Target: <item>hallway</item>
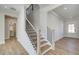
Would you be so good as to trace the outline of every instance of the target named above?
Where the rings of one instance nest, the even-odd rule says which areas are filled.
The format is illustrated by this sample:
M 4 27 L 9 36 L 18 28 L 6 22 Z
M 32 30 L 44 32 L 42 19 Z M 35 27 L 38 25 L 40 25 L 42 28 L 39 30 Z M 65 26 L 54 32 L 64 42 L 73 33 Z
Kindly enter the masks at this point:
M 55 50 L 50 50 L 45 54 L 48 55 L 79 55 L 79 39 L 74 38 L 70 38 L 66 37 L 62 39 L 61 38 L 58 42 L 57 40 L 55 47 L 57 47 L 55 49 L 57 50 L 53 51 Z
M 6 39 L 5 44 L 0 45 L 0 55 L 27 55 L 28 54 L 18 41 L 13 37 L 14 38 Z

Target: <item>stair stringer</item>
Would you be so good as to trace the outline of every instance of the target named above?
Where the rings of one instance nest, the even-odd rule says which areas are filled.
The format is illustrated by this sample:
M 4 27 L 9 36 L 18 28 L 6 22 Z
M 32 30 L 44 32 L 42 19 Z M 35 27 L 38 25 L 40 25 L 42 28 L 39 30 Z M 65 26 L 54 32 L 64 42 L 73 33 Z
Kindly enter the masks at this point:
M 33 55 L 37 55 L 36 51 L 35 51 L 33 46 L 28 35 L 26 31 L 25 31 L 23 36 L 23 34 L 21 35 L 25 38 L 24 39 L 20 37 L 17 37 L 18 40 L 28 53 L 28 54 Z
M 43 45 L 46 46 L 44 45 L 49 45 L 51 46 L 47 49 L 43 51 L 45 52 L 40 53 L 43 55 L 51 49 L 52 49 L 52 45 L 51 44 L 48 40 L 44 38 L 44 39 L 41 40 L 42 43 L 42 41 L 46 41 L 48 42 L 44 44 L 40 46 L 41 49 L 43 46 Z

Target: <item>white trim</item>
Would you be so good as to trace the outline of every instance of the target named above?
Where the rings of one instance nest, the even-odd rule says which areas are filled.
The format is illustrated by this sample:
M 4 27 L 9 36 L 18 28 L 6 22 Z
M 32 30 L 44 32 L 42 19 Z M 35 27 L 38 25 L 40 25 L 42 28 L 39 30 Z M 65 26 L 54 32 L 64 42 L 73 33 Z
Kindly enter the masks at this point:
M 34 24 L 30 24 L 32 23 L 26 18 L 26 19 L 31 26 L 35 31 L 37 34 L 37 29 L 32 25 Z
M 44 39 L 39 40 L 42 42 L 43 41 L 48 41 Z
M 51 49 L 53 48 L 51 47 L 49 48 L 42 53 L 41 54 L 43 55 Z
M 1 41 L 0 40 L 0 44 L 5 44 L 5 40 Z
M 55 50 L 55 43 L 52 43 L 52 50 Z
M 50 45 L 48 42 L 43 44 L 39 47 L 41 48 L 45 46 L 46 45 Z
M 44 39 L 41 39 L 40 42 L 45 41 Z

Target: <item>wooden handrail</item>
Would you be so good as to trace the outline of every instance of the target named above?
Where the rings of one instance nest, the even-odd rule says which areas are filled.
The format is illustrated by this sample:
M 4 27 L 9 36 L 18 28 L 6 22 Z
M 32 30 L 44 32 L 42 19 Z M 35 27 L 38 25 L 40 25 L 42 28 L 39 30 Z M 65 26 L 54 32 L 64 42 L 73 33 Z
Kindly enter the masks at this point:
M 37 36 L 37 54 L 40 54 L 40 31 L 38 29 Z
M 37 34 L 37 30 L 36 29 L 27 18 L 26 19 L 31 26 L 35 31 Z

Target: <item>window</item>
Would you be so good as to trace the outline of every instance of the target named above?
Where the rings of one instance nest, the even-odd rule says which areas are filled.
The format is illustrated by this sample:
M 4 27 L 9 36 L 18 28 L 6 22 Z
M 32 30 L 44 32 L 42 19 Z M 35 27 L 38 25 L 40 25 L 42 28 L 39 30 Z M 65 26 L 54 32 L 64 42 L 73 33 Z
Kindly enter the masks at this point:
M 68 33 L 75 33 L 75 28 L 74 24 L 68 24 Z

